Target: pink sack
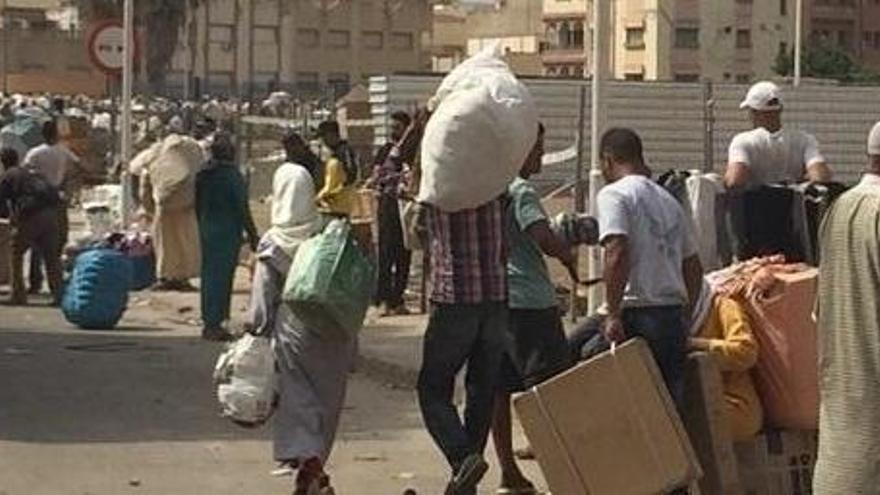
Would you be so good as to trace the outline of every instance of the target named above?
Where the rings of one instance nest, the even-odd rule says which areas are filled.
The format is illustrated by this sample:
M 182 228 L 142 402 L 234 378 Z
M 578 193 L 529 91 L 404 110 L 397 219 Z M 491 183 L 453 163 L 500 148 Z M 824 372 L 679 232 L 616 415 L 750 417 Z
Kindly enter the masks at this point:
M 763 298 L 755 294 L 750 297 L 747 309 L 752 319 L 755 335 L 759 344 L 759 358 L 754 373 L 756 387 L 765 408 L 767 423 L 774 427 L 790 429 L 813 430 L 818 428 L 819 395 L 818 376 L 817 325 L 812 316 L 816 294 L 818 270 L 812 268 L 794 273 L 774 273 L 779 282 L 770 295 Z

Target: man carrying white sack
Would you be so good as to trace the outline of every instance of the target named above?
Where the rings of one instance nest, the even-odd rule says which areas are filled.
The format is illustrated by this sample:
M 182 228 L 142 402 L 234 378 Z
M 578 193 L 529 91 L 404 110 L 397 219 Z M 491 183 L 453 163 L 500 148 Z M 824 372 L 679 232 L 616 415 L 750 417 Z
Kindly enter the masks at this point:
M 820 232 L 821 257 L 818 296 L 820 355 L 820 390 L 821 394 L 818 460 L 815 473 L 813 492 L 817 495 L 862 494 L 880 494 L 880 347 L 880 234 L 880 121 L 871 130 L 868 142 L 868 166 L 859 185 L 841 196 L 828 212 Z
M 445 79 L 434 98 L 435 110 L 425 129 L 421 155 L 422 175 L 419 200 L 425 207 L 433 284 L 431 297 L 432 307 L 424 339 L 423 360 L 418 382 L 419 402 L 426 427 L 452 467 L 452 480 L 445 491 L 446 495 L 473 495 L 488 466 L 482 456 L 490 429 L 508 318 L 507 252 L 508 248 L 506 213 L 509 201 L 506 192 L 535 143 L 538 126 L 537 113 L 528 91 L 515 78 L 494 52 L 486 51 L 464 62 Z M 463 422 L 452 400 L 456 375 L 467 365 L 465 414 Z

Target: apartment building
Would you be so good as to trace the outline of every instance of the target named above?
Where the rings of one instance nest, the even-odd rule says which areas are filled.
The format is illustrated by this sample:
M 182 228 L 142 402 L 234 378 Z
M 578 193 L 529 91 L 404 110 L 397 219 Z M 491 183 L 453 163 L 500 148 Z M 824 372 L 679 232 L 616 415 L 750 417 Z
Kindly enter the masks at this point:
M 616 79 L 694 81 L 707 78 L 717 81 L 747 81 L 771 76 L 778 52 L 792 47 L 794 17 L 792 0 L 618 0 L 610 3 L 610 25 L 613 41 L 608 48 L 609 71 Z M 565 77 L 588 75 L 590 70 L 592 0 L 544 0 L 545 47 L 543 54 L 545 75 Z
M 805 10 L 806 30 L 810 43 L 828 43 L 839 47 L 851 55 L 855 60 L 876 71 L 880 71 L 880 0 L 805 0 Z
M 497 1 L 493 4 L 472 5 L 450 4 L 435 6 L 433 12 L 433 28 L 429 43 L 433 70 L 437 72 L 447 72 L 465 58 L 476 53 L 486 46 L 495 43 L 500 44 L 507 61 L 516 73 L 526 75 L 541 75 L 543 71 L 540 49 L 544 31 L 542 19 L 543 0 L 508 0 Z
M 373 75 L 399 71 L 416 71 L 430 69 L 430 60 L 422 45 L 423 36 L 431 29 L 431 1 L 423 0 L 211 0 L 189 10 L 183 33 L 180 37 L 169 76 L 169 86 L 188 94 L 247 94 L 252 90 L 259 93 L 282 89 L 304 96 L 339 96 L 348 91 L 349 87 Z

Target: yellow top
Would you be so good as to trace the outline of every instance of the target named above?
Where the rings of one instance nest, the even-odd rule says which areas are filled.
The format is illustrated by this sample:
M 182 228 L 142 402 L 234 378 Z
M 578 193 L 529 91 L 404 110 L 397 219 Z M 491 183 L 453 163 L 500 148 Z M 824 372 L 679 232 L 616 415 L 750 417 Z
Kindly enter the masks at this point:
M 325 175 L 323 188 L 317 195 L 317 205 L 320 212 L 335 215 L 351 216 L 356 200 L 356 190 L 353 184 L 346 185 L 347 179 L 347 174 L 343 165 L 337 158 L 334 157 L 327 160 L 325 167 Z
M 726 407 L 734 441 L 746 440 L 755 436 L 761 430 L 763 419 L 763 409 L 750 374 L 758 359 L 758 345 L 753 333 L 748 316 L 740 303 L 728 297 L 718 296 L 713 303 L 713 308 L 699 333 L 697 345 L 707 351 L 715 360 L 722 374 Z

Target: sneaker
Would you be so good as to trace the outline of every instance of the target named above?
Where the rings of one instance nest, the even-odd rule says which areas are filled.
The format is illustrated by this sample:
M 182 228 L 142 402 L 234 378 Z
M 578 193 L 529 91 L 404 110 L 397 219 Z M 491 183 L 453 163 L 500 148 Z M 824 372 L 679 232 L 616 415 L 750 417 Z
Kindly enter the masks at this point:
M 476 488 L 489 468 L 488 463 L 478 454 L 470 454 L 462 463 L 452 480 L 447 487 L 445 495 L 465 495 L 475 493 Z

